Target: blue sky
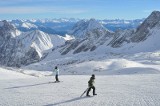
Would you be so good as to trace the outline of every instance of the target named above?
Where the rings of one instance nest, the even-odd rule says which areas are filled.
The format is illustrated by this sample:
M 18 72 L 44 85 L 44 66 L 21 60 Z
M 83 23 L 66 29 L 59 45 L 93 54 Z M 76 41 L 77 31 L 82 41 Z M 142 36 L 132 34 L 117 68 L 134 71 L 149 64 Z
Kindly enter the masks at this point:
M 42 19 L 49 18 L 47 19 L 58 18 L 74 18 L 87 19 L 91 18 L 102 19 L 137 19 L 146 18 L 151 12 L 155 10 L 160 11 L 160 0 L 0 0 L 0 19 Z

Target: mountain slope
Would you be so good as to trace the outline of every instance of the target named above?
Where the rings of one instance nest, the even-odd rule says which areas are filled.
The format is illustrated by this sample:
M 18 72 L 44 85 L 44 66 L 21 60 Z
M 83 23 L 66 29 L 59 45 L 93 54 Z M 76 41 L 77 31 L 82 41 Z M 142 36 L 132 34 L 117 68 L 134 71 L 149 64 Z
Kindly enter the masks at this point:
M 45 56 L 46 56 L 49 51 L 47 50 L 51 50 L 51 49 L 56 46 L 53 45 L 54 39 L 52 38 L 51 40 L 50 35 L 49 35 L 41 31 L 36 30 L 34 31 L 23 33 L 19 31 L 12 25 L 6 21 L 1 21 L 0 24 L 1 24 L 0 29 L 0 50 L 1 48 L 0 55 L 0 63 L 1 65 L 12 66 L 20 67 L 21 65 L 25 65 L 30 64 L 34 62 L 36 62 L 40 60 Z M 66 39 L 57 36 L 56 40 L 60 42 L 59 43 L 59 45 L 64 44 L 65 40 Z M 51 36 L 55 36 L 57 35 L 53 35 Z M 56 45 L 57 47 L 58 45 L 58 44 Z
M 91 19 L 91 20 L 84 22 L 86 21 L 82 21 L 78 22 L 70 33 L 72 35 L 76 38 L 76 39 L 66 43 L 66 45 L 64 45 L 60 51 L 62 55 L 66 54 L 71 51 L 72 51 L 73 55 L 74 54 L 87 51 L 91 51 L 95 50 L 98 45 L 102 45 L 105 41 L 109 40 L 113 35 L 113 32 L 111 32 L 107 30 L 99 23 L 94 19 Z
M 110 53 L 135 53 L 153 51 L 159 50 L 159 42 L 157 39 L 159 38 L 160 20 L 160 12 L 156 11 L 154 11 L 137 29 L 120 31 L 113 32 L 106 29 L 97 21 L 93 19 L 86 21 L 81 21 L 76 24 L 71 32 L 73 36 L 77 39 L 68 40 L 70 41 L 64 42 L 66 41 L 64 37 L 56 36 L 52 36 L 37 30 L 25 33 L 18 31 L 15 27 L 11 25 L 6 22 L 6 26 L 2 21 L 0 24 L 1 28 L 1 52 L 0 56 L 2 60 L 1 59 L 1 64 L 6 64 L 9 66 L 17 66 L 14 64 L 18 64 L 18 66 L 22 64 L 29 64 L 33 62 L 36 62 L 40 60 L 47 55 L 48 51 L 52 49 L 52 52 L 50 52 L 50 56 L 53 57 L 57 56 L 61 58 L 62 57 L 67 57 L 68 55 L 85 54 L 90 54 L 99 53 L 105 55 L 103 54 Z M 55 59 L 53 58 L 46 58 L 46 60 L 49 59 Z M 57 47 L 55 48 L 51 49 L 53 48 L 51 47 Z M 151 47 L 149 48 L 146 47 Z
M 103 35 L 108 32 L 109 32 L 109 31 L 105 29 L 102 25 L 103 24 L 101 24 L 97 21 L 95 19 L 91 19 L 87 21 L 83 20 L 76 23 L 74 27 L 73 25 L 73 29 L 69 32 L 71 33 L 68 34 L 73 35 L 77 38 L 83 39 L 84 38 L 89 37 L 89 38 L 93 37 L 97 37 L 102 36 L 103 33 Z M 100 32 L 102 33 L 97 33 Z M 96 33 L 98 34 L 95 34 Z
M 150 16 L 148 16 L 144 22 L 140 25 L 132 35 L 130 39 L 130 44 L 126 45 L 124 45 L 126 46 L 121 48 L 125 49 L 124 48 L 126 49 L 126 53 L 129 52 L 137 53 L 138 52 L 149 52 L 156 51 L 160 50 L 160 46 L 159 42 L 160 36 L 159 38 L 160 28 L 160 13 L 159 11 L 156 11 L 152 12 Z
M 70 50 L 75 51 L 72 53 L 78 53 L 90 50 L 91 51 L 93 51 L 100 47 L 101 49 L 105 49 L 107 53 L 108 52 L 112 52 L 115 51 L 116 53 L 116 47 L 118 53 L 121 52 L 129 52 L 133 51 L 134 53 L 138 52 L 149 51 L 159 49 L 159 44 L 156 38 L 159 39 L 160 20 L 160 12 L 158 11 L 154 11 L 136 30 L 132 29 L 130 30 L 125 30 L 117 31 L 114 33 L 111 32 L 107 30 L 97 22 L 95 20 L 91 19 L 91 20 L 86 22 L 82 21 L 78 22 L 74 28 L 73 29 L 72 34 L 74 34 L 77 38 L 81 38 L 83 40 L 77 40 L 73 41 L 68 45 L 65 47 L 64 47 L 67 52 L 61 54 L 65 54 L 69 53 Z M 148 50 L 146 50 L 147 48 L 147 46 L 152 48 L 148 48 Z M 156 45 L 156 47 L 152 46 L 155 45 Z
M 159 27 L 159 25 L 158 25 L 160 21 L 160 12 L 159 11 L 155 11 L 153 12 L 152 12 L 150 16 L 138 27 L 136 31 L 134 36 L 133 36 L 131 40 L 133 41 L 131 42 L 138 42 L 146 40 L 148 36 L 152 35 L 148 33 L 151 33 L 150 30 L 155 27 Z
M 26 52 L 28 48 L 34 48 L 37 52 L 40 57 L 44 56 L 43 55 L 43 51 L 44 52 L 47 50 L 51 49 L 53 46 L 51 39 L 49 35 L 44 33 L 44 32 L 36 30 L 35 31 L 31 31 L 31 32 L 24 33 L 18 38 L 16 39 L 21 40 L 23 46 L 24 45 L 26 46 L 23 48 Z
M 43 77 L 38 77 L 40 78 L 25 75 L 8 70 L 2 69 L 0 67 L 0 95 L 1 93 L 0 100 L 0 104 L 3 106 L 31 106 L 87 106 L 117 106 L 115 105 L 122 106 L 131 106 L 129 105 L 144 106 L 148 105 L 151 106 L 160 106 L 160 100 L 159 102 L 160 97 L 159 93 L 160 89 L 160 75 L 154 75 L 156 74 L 148 75 L 114 75 L 108 76 L 100 75 L 96 75 L 95 84 L 97 96 L 92 97 L 92 92 L 90 92 L 91 97 L 85 97 L 87 96 L 80 97 L 80 96 L 88 86 L 86 85 L 91 75 L 60 75 L 60 81 L 64 81 L 59 83 L 50 83 L 54 81 L 53 76 Z M 2 75 L 8 76 L 7 78 Z

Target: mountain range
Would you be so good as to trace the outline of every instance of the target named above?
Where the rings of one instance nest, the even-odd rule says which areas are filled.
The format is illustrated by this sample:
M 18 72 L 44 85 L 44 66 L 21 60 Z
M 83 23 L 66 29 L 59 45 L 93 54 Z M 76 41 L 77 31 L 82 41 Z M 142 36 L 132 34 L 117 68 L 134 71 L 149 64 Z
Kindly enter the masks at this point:
M 8 22 L 12 23 L 17 29 L 23 32 L 25 32 L 33 30 L 39 30 L 49 34 L 57 34 L 63 36 L 71 30 L 76 23 L 82 20 L 85 21 L 89 21 L 86 19 L 76 19 L 72 18 L 68 19 L 63 18 L 61 19 L 44 19 L 38 20 L 31 19 L 33 20 L 18 20 L 20 19 L 14 20 L 8 20 Z M 106 28 L 112 31 L 114 31 L 118 29 L 123 29 L 121 30 L 135 28 L 139 25 L 144 21 L 144 19 L 128 20 L 124 20 L 120 19 L 110 20 L 105 19 L 103 20 L 95 20 L 97 21 L 103 25 Z
M 41 31 L 37 30 L 30 31 L 26 32 L 22 32 L 18 30 L 10 23 L 4 20 L 0 22 L 0 60 L 1 58 L 0 64 L 2 64 L 8 66 L 14 66 L 19 67 L 22 65 L 26 65 L 35 62 L 40 61 L 48 52 L 50 50 L 54 47 L 65 43 L 65 38 L 57 35 L 50 35 Z M 58 42 L 56 41 L 55 43 L 55 40 L 58 40 Z
M 78 20 L 80 21 L 75 20 L 71 21 L 72 25 L 71 29 L 67 30 L 67 34 L 65 37 L 57 35 L 49 34 L 39 30 L 39 27 L 33 23 L 47 23 L 42 21 L 32 20 L 33 24 L 26 21 L 22 21 L 24 27 L 33 30 L 27 31 L 29 30 L 24 31 L 20 30 L 19 24 L 15 24 L 20 20 L 17 20 L 13 25 L 13 20 L 8 22 L 9 21 L 0 21 L 0 60 L 1 58 L 0 64 L 2 65 L 19 67 L 28 65 L 32 68 L 39 63 L 38 68 L 42 69 L 42 63 L 49 67 L 48 65 L 53 65 L 59 64 L 63 65 L 86 61 L 86 59 L 81 58 L 91 58 L 88 60 L 94 60 L 95 56 L 103 54 L 104 55 L 110 53 L 135 53 L 144 52 L 155 51 L 160 49 L 159 39 L 160 27 L 160 12 L 155 10 L 152 14 L 143 21 L 135 21 L 141 23 L 137 28 L 129 29 L 124 29 L 126 30 L 119 29 L 115 31 L 107 29 L 104 25 L 104 20 L 103 22 L 98 20 L 93 19 L 87 20 Z M 80 61 L 75 59 L 79 57 L 83 60 Z M 72 59 L 68 61 L 69 57 L 72 57 Z M 57 58 L 59 61 L 59 63 L 56 63 Z M 69 21 L 65 20 L 63 24 Z M 125 24 L 129 22 L 123 21 Z M 36 64 L 30 64 L 34 62 Z M 94 54 L 94 57 L 91 56 Z M 34 29 L 32 29 L 34 25 Z
M 154 40 L 154 38 L 159 38 L 159 32 L 160 12 L 156 11 L 155 11 L 140 25 L 139 25 L 137 29 L 119 30 L 115 31 L 117 32 L 110 31 L 100 24 L 100 23 L 93 19 L 91 19 L 88 21 L 81 21 L 79 22 L 74 26 L 70 35 L 74 35 L 77 39 L 72 40 L 71 42 L 63 46 L 60 52 L 62 55 L 70 52 L 74 54 L 77 53 L 89 51 L 93 51 L 97 49 L 98 50 L 103 51 L 104 49 L 109 52 L 111 52 L 118 48 L 117 53 L 119 49 L 120 52 L 130 52 L 135 50 L 135 52 L 143 52 L 144 50 L 145 49 L 145 51 L 150 51 L 158 48 L 155 48 L 156 45 L 158 47 L 159 44 L 157 40 Z M 153 41 L 154 42 L 149 42 L 152 44 L 147 44 L 148 47 L 145 47 L 146 45 L 143 44 L 144 48 L 141 44 L 144 43 L 148 43 L 151 38 Z M 149 46 L 153 46 L 152 48 L 148 48 Z M 141 47 L 144 49 L 137 49 Z M 98 49 L 101 48 L 102 48 L 102 50 Z

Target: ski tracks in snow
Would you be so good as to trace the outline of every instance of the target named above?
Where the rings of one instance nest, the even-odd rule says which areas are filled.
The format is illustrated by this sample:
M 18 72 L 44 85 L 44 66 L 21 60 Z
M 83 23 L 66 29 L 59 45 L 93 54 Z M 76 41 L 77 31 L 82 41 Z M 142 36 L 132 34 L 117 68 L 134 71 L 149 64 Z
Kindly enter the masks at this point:
M 62 83 L 48 83 L 51 81 L 55 81 L 54 77 L 30 77 L 22 79 L 13 79 L 15 80 L 9 79 L 1 80 L 0 83 L 0 105 L 5 106 L 22 106 L 22 105 L 26 106 L 30 105 L 31 106 L 160 106 L 160 97 L 159 93 L 160 89 L 160 75 L 158 74 L 154 74 L 150 75 L 111 75 L 106 76 L 100 75 L 96 76 L 95 84 L 96 88 L 96 92 L 98 95 L 91 97 L 86 97 L 84 93 L 83 98 L 79 97 L 84 91 L 87 87 L 87 83 L 90 77 L 91 76 L 85 75 L 61 75 L 59 79 L 63 81 Z M 92 91 L 91 90 L 90 95 L 92 95 Z

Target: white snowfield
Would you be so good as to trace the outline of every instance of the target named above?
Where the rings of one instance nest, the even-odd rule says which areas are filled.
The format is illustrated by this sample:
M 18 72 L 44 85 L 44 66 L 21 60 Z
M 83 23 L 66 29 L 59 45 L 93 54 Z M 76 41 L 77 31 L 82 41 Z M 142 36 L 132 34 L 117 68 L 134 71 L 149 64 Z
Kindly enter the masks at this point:
M 27 75 L 21 73 L 6 69 L 0 68 L 0 106 L 160 106 L 160 74 L 143 74 L 121 75 L 96 75 L 95 84 L 97 96 L 85 97 L 87 96 L 79 97 L 85 91 L 87 87 L 87 83 L 91 75 L 60 75 L 59 79 L 63 82 L 57 83 L 49 83 L 55 81 L 54 76 L 44 76 L 38 77 Z M 92 90 L 89 94 L 92 95 Z M 45 72 L 48 74 L 50 73 Z

